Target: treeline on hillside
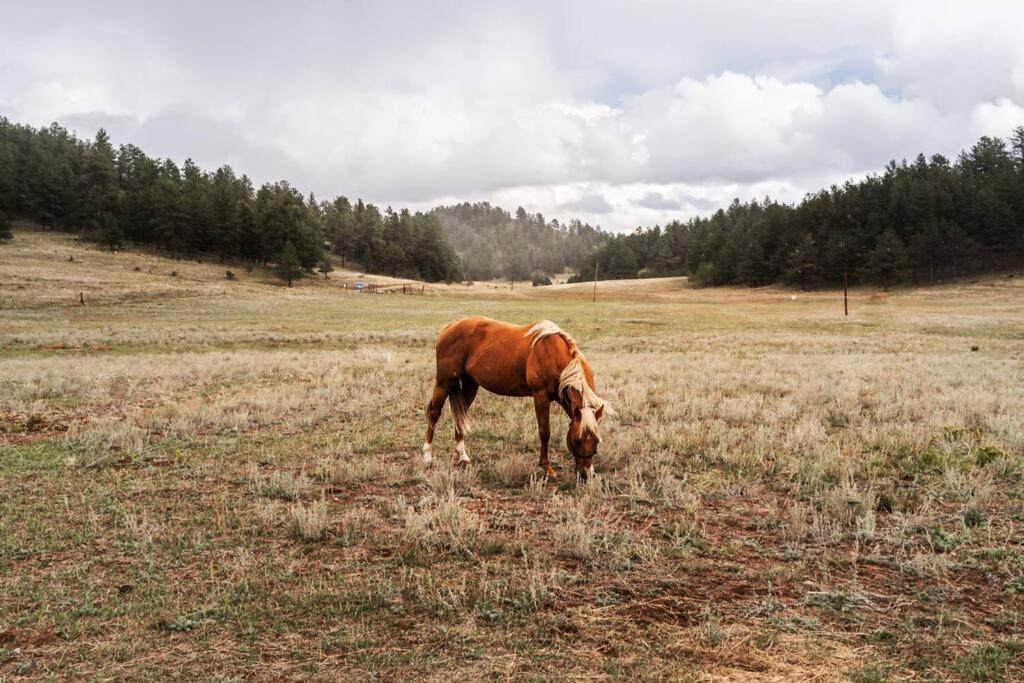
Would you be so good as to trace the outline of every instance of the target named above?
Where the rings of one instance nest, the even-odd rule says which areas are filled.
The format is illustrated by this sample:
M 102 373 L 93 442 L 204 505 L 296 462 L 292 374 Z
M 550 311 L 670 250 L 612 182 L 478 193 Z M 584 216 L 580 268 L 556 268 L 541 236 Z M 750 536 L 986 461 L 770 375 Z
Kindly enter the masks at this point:
M 805 288 L 842 282 L 845 267 L 851 283 L 870 283 L 888 286 L 902 282 L 928 283 L 972 273 L 999 271 L 1024 264 L 1024 129 L 1020 127 L 1008 144 L 999 138 L 984 137 L 952 163 L 942 155 L 919 156 L 912 162 L 890 162 L 884 172 L 817 192 L 793 207 L 767 199 L 742 203 L 738 201 L 710 216 L 634 232 L 608 240 L 574 280 L 592 280 L 596 265 L 599 277 L 612 279 L 689 274 L 700 285 L 744 284 L 753 286 L 780 282 Z
M 157 246 L 177 257 L 198 258 L 206 254 L 264 264 L 278 264 L 288 281 L 319 266 L 328 271 L 327 251 L 358 262 L 366 271 L 434 281 L 453 281 L 461 278 L 457 255 L 444 239 L 437 217 L 428 214 L 378 209 L 373 205 L 341 198 L 319 204 L 311 194 L 308 199 L 285 181 L 263 184 L 257 191 L 249 179 L 225 165 L 213 172 L 204 171 L 187 159 L 181 168 L 170 159 L 153 159 L 131 143 L 114 148 L 102 129 L 92 141 L 84 141 L 57 124 L 40 129 L 14 124 L 0 116 L 0 234 L 10 217 L 24 217 L 49 228 L 80 232 L 116 250 L 126 241 Z
M 440 207 L 433 210 L 432 214 L 440 220 L 445 236 L 459 255 L 464 271 L 469 278 L 483 280 L 501 277 L 512 279 L 524 279 L 532 276 L 551 275 L 582 267 L 598 245 L 608 239 L 608 233 L 574 219 L 564 226 L 554 219 L 548 223 L 541 214 L 530 215 L 521 206 L 513 217 L 507 210 L 482 202 Z

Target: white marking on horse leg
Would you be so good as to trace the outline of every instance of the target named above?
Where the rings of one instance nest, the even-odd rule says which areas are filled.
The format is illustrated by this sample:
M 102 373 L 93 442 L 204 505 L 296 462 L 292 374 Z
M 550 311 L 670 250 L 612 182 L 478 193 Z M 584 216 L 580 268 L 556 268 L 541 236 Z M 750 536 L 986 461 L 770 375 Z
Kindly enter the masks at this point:
M 470 459 L 467 453 L 465 444 L 463 439 L 456 442 L 455 450 L 459 456 L 459 463 L 470 463 Z
M 429 443 L 424 443 L 422 450 L 422 457 L 423 463 L 427 465 L 431 464 L 432 460 L 432 445 Z
M 588 479 L 593 477 L 595 474 L 595 470 L 592 464 L 586 471 L 587 477 Z

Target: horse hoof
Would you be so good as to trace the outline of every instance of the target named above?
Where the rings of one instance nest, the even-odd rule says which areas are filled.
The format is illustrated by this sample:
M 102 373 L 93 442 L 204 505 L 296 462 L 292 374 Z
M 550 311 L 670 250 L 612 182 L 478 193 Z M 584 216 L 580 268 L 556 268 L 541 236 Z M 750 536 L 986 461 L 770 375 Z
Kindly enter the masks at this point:
M 432 446 L 428 444 L 425 444 L 422 449 L 422 461 L 424 465 L 430 465 L 433 459 L 432 454 Z
M 468 458 L 460 458 L 456 463 L 456 467 L 460 469 L 465 469 L 471 464 L 471 460 L 467 457 Z

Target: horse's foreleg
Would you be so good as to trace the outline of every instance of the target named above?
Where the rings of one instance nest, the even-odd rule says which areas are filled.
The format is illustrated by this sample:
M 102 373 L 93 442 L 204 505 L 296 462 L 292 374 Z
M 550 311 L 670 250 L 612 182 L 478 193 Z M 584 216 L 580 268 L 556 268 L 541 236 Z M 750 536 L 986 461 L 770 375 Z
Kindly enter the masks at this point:
M 548 447 L 550 436 L 550 405 L 551 401 L 546 392 L 534 394 L 534 399 L 540 444 L 540 453 L 539 466 L 545 471 L 545 475 L 550 478 L 554 478 L 557 476 L 549 461 L 548 452 Z
M 422 448 L 422 456 L 424 464 L 430 464 L 432 461 L 432 445 L 436 424 L 441 415 L 444 403 L 447 397 L 448 389 L 440 384 L 436 384 L 427 408 L 428 425 L 427 429 L 425 442 Z

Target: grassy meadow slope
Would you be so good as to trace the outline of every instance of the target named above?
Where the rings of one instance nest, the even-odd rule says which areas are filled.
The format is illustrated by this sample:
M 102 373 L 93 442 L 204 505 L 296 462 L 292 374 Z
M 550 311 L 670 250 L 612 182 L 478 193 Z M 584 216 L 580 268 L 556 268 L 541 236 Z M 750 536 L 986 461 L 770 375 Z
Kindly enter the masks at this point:
M 0 677 L 273 679 L 583 677 L 764 680 L 1021 679 L 1024 668 L 1024 276 L 894 292 L 854 291 L 849 319 L 836 292 L 796 293 L 779 288 L 691 290 L 682 279 L 600 284 L 595 305 L 585 284 L 504 291 L 483 286 L 426 286 L 424 296 L 358 294 L 339 285 L 355 272 L 283 287 L 259 269 L 226 281 L 222 265 L 171 261 L 137 252 L 110 254 L 60 235 L 18 230 L 14 242 L 0 247 Z M 551 318 L 576 335 L 620 416 L 607 420 L 595 482 L 577 487 L 563 449 L 565 419 L 554 418 L 555 459 L 564 465 L 560 482 L 535 478 L 536 430 L 530 402 L 482 394 L 473 408 L 469 470 L 454 470 L 450 419 L 442 418 L 432 469 L 418 463 L 436 332 L 453 319 L 473 313 L 523 322 Z

